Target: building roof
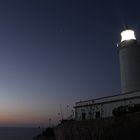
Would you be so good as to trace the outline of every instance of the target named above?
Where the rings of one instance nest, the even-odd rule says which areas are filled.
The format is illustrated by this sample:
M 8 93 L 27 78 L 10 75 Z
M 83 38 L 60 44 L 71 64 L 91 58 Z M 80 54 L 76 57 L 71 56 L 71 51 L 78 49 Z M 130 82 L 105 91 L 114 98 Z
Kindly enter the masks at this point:
M 81 102 L 76 102 L 76 104 L 75 108 L 85 106 L 89 106 L 95 104 L 101 104 L 106 103 L 119 101 L 124 100 L 136 98 L 140 98 L 140 91 L 134 91 L 136 92 L 131 92 L 123 94 L 121 94 L 110 96 L 103 97 L 90 100 L 80 101 Z

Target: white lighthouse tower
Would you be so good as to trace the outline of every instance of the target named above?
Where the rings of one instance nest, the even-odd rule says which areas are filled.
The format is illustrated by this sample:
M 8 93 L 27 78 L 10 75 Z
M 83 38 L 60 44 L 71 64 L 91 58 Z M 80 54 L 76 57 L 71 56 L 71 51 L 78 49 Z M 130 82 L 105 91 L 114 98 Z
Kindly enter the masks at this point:
M 134 110 L 139 113 L 140 99 L 140 46 L 139 46 L 133 30 L 129 29 L 126 29 L 121 32 L 121 42 L 119 43 L 118 50 L 120 62 L 121 82 L 122 94 L 118 94 L 116 95 L 99 98 L 89 100 L 85 101 L 76 102 L 75 109 L 75 119 L 78 120 L 83 120 L 87 119 L 88 120 L 100 118 L 105 118 L 112 117 L 118 115 L 114 112 L 118 112 L 122 113 L 120 109 L 124 109 L 123 111 L 127 113 L 128 112 L 132 113 Z
M 122 93 L 128 93 L 133 92 L 140 91 L 140 46 L 139 46 L 137 41 L 135 35 L 134 31 L 130 29 L 125 29 L 125 30 L 121 32 L 121 41 L 118 48 L 119 50 L 120 67 L 121 77 L 121 89 Z

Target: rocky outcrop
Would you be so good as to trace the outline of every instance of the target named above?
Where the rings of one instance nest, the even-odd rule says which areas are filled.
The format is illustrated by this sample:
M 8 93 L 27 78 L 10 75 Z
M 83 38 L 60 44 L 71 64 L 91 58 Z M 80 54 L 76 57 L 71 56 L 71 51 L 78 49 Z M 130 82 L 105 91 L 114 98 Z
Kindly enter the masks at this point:
M 38 135 L 33 138 L 35 140 L 56 140 L 55 137 L 54 133 L 54 129 L 52 128 L 47 128 L 47 129 L 42 132 L 42 133 Z
M 56 140 L 125 140 L 123 139 L 130 140 L 138 140 L 140 137 L 140 132 L 139 134 L 140 126 L 140 113 L 131 113 L 133 114 L 129 114 L 118 117 L 114 117 L 105 119 L 101 119 L 84 121 L 75 121 L 73 120 L 69 121 L 65 121 L 58 125 L 54 130 L 55 130 L 55 134 Z

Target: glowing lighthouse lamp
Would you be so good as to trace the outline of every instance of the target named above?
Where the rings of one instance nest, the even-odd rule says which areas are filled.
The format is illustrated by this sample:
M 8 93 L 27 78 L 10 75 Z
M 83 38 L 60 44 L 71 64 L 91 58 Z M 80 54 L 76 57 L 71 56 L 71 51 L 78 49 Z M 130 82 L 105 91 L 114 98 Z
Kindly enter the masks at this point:
M 129 29 L 127 29 L 121 32 L 121 42 L 128 40 L 136 40 L 136 38 L 133 30 Z

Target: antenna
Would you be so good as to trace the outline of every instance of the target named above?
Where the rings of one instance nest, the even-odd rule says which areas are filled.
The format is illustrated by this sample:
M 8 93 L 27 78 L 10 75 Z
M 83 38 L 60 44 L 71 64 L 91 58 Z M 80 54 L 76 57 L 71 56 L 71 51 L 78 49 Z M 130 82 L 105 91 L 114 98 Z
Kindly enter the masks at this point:
M 69 116 L 69 105 L 67 105 L 67 120 Z
M 60 112 L 62 120 L 63 120 L 63 114 L 62 109 L 62 105 L 60 103 Z
M 49 118 L 49 127 L 51 127 L 51 118 Z
M 123 28 L 125 30 L 129 29 L 128 26 L 128 25 L 124 19 L 124 23 Z
M 127 28 L 128 30 L 128 25 L 126 23 L 124 26 L 125 31 Z

